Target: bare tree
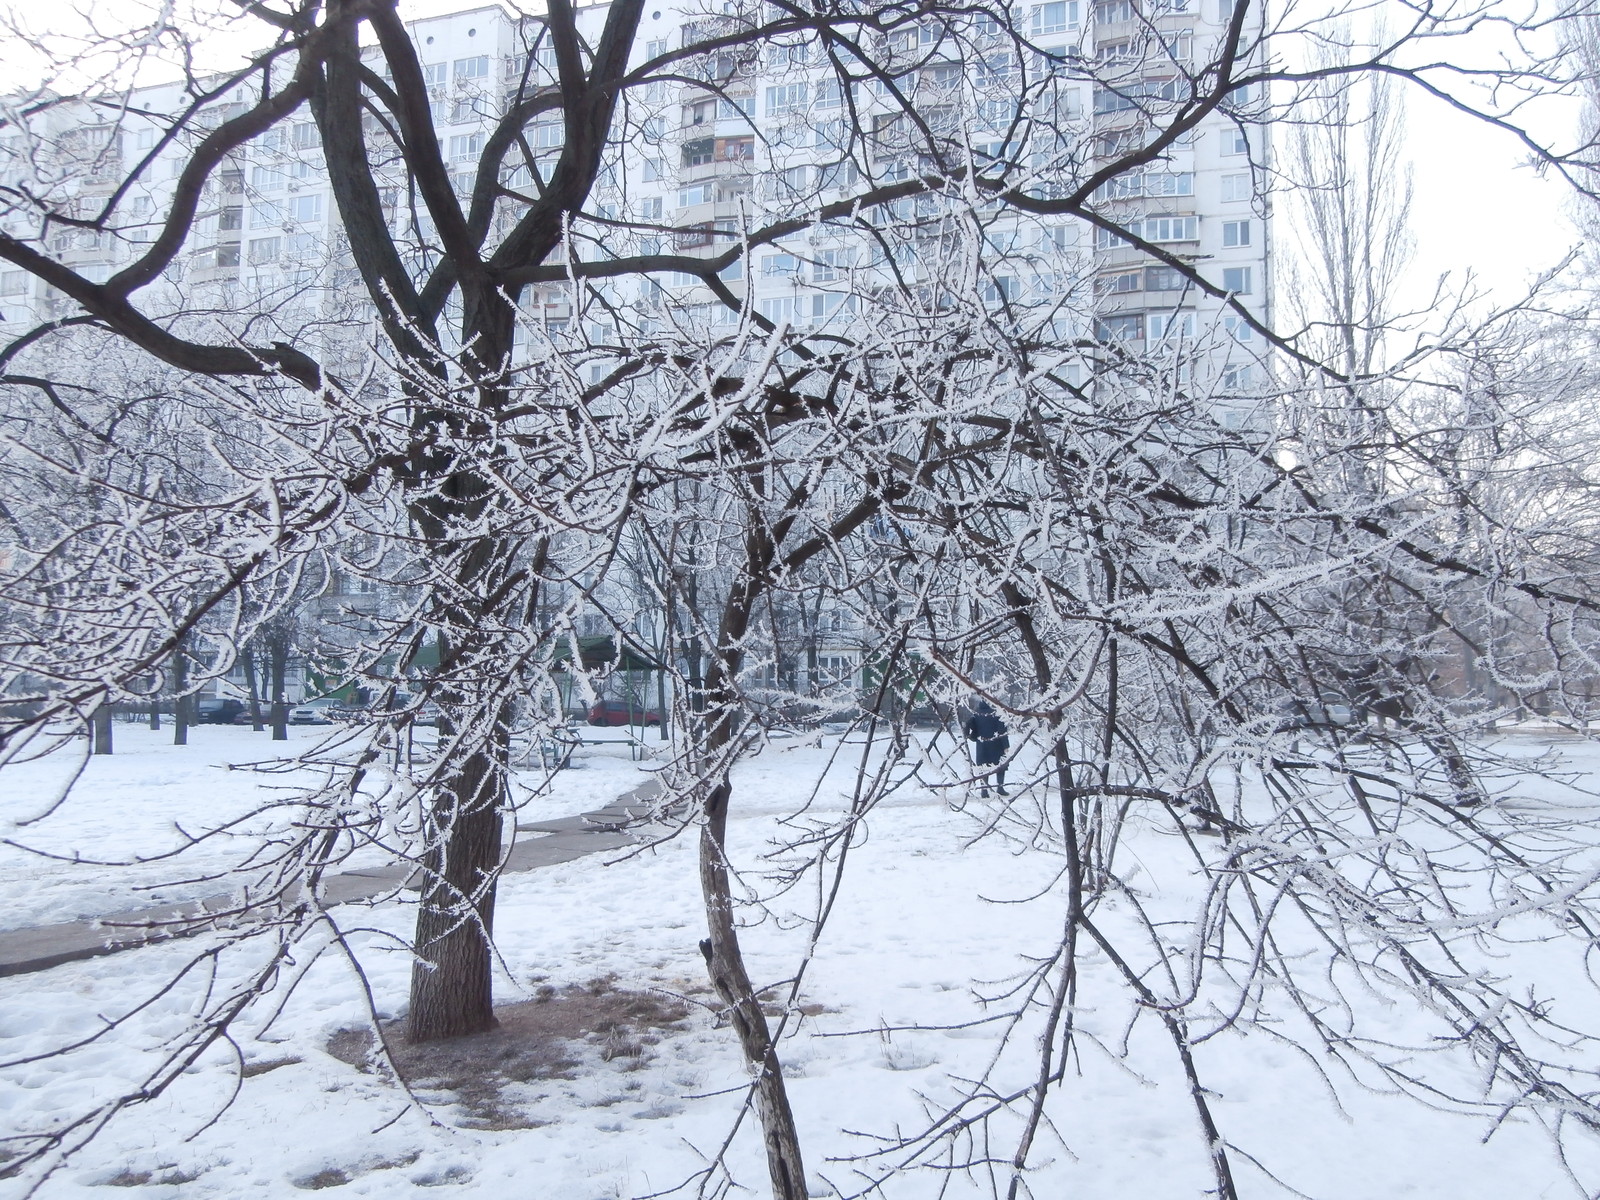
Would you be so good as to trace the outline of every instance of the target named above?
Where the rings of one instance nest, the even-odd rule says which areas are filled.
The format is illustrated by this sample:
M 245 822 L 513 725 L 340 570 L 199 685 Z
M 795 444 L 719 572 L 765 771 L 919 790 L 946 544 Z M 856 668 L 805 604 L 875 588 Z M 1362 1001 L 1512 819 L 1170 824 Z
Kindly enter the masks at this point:
M 1419 878 L 1366 835 L 1465 830 L 1486 894 L 1513 865 L 1549 897 L 1571 895 L 1567 866 L 1457 810 L 1398 739 L 1368 763 L 1335 722 L 1280 709 L 1358 662 L 1330 586 L 1374 565 L 1421 596 L 1415 611 L 1454 629 L 1458 608 L 1432 599 L 1442 577 L 1570 615 L 1594 608 L 1587 588 L 1547 585 L 1527 558 L 1466 552 L 1513 523 L 1442 527 L 1410 497 L 1455 493 L 1419 437 L 1377 418 L 1326 460 L 1292 461 L 1282 452 L 1323 433 L 1266 419 L 1229 358 L 1248 340 L 1307 370 L 1308 388 L 1367 386 L 1386 293 L 1377 240 L 1329 251 L 1332 345 L 1289 336 L 1172 233 L 1189 227 L 1153 203 L 1185 187 L 1173 157 L 1226 125 L 1248 138 L 1272 119 L 1348 122 L 1355 80 L 1391 77 L 1439 94 L 1515 136 L 1550 169 L 1579 176 L 1586 152 L 1543 146 L 1516 125 L 1519 98 L 1572 80 L 1561 57 L 1451 62 L 1489 10 L 1417 18 L 1376 48 L 1296 69 L 1280 66 L 1338 26 L 1235 3 L 1203 38 L 1177 36 L 1162 9 L 1109 8 L 1104 46 L 1055 8 L 744 5 L 693 13 L 681 46 L 637 46 L 643 5 L 631 0 L 580 12 L 562 0 L 516 26 L 522 50 L 478 141 L 441 145 L 422 57 L 393 4 L 378 0 L 251 6 L 268 46 L 230 74 L 189 74 L 158 112 L 98 91 L 13 97 L 8 120 L 39 169 L 5 189 L 0 258 L 54 290 L 58 310 L 0 350 L 7 388 L 138 466 L 93 389 L 63 401 L 59 346 L 78 334 L 176 370 L 204 444 L 209 489 L 176 499 L 138 474 L 103 480 L 64 460 L 50 469 L 93 483 L 126 511 L 101 555 L 91 520 L 27 542 L 7 586 L 37 614 L 7 672 L 47 680 L 4 726 L 9 754 L 40 745 L 99 705 L 192 658 L 214 673 L 329 559 L 404 598 L 353 641 L 348 673 L 394 703 L 408 668 L 443 712 L 439 757 L 415 779 L 427 801 L 418 827 L 393 838 L 363 784 L 416 709 L 374 717 L 326 787 L 301 799 L 310 816 L 266 856 L 264 896 L 279 907 L 258 981 L 270 979 L 305 931 L 329 927 L 315 884 L 354 844 L 377 844 L 424 867 L 407 1035 L 419 1041 L 484 1030 L 494 1024 L 492 924 L 516 730 L 550 728 L 554 669 L 629 536 L 658 550 L 662 605 L 680 641 L 672 792 L 698 824 L 710 974 L 750 1064 L 775 1195 L 805 1194 L 804 1156 L 777 1053 L 787 1018 L 770 1025 L 739 948 L 727 830 L 733 764 L 762 737 L 761 668 L 780 657 L 786 604 L 847 606 L 877 680 L 863 720 L 903 764 L 924 753 L 906 723 L 917 696 L 984 695 L 1013 718 L 1055 800 L 1038 818 L 1069 864 L 1063 943 L 1031 979 L 1018 1022 L 1043 1012 L 1037 1073 L 1021 1087 L 985 1085 L 891 1153 L 913 1164 L 1002 1113 L 1020 1112 L 1004 1190 L 1016 1196 L 1070 1048 L 1081 945 L 1097 945 L 1141 1009 L 1158 1013 L 1187 1075 L 1220 1195 L 1235 1195 L 1231 1163 L 1192 1060 L 1206 994 L 1236 1021 L 1260 986 L 1300 970 L 1266 916 L 1287 895 L 1343 962 L 1421 997 L 1534 1101 L 1555 1103 L 1567 1085 L 1494 1012 L 1506 996 L 1421 961 L 1414 939 L 1454 946 L 1444 928 L 1394 907 Z M 312 310 L 307 282 L 211 305 L 166 278 L 182 268 L 224 270 L 223 218 L 286 145 L 327 176 L 340 218 L 326 254 L 360 298 Z M 1215 888 L 1187 971 L 1162 919 L 1140 919 L 1139 953 L 1101 926 L 1106 898 L 1138 902 L 1116 865 L 1122 824 L 1134 804 L 1222 831 L 1221 855 L 1194 852 Z M 693 219 L 634 204 L 629 172 L 642 147 L 656 168 L 722 172 L 731 212 Z M 1206 307 L 1135 329 L 1109 306 L 1090 241 Z M 816 74 L 781 85 L 748 135 L 663 141 L 663 110 L 748 112 L 760 65 L 778 59 Z M 73 640 L 74 620 L 130 575 L 137 582 L 97 660 Z M 1375 438 L 1406 472 L 1366 496 L 1326 484 Z M 810 309 L 753 302 L 747 279 L 771 254 L 774 270 L 811 273 Z M 1416 732 L 1452 731 L 1422 682 L 1399 671 Z M 888 771 L 865 780 L 846 824 L 814 842 L 836 848 L 893 783 Z M 97 280 L 73 258 L 86 237 L 120 244 L 114 270 Z M 1226 802 L 1217 763 L 1260 769 L 1263 791 Z M 160 163 L 176 164 L 159 212 L 135 211 Z M 135 123 L 155 134 L 144 152 L 112 152 L 113 135 Z M 1388 161 L 1384 148 L 1339 167 L 1353 178 Z M 710 518 L 691 532 L 681 517 L 686 489 Z M 1303 783 L 1308 769 L 1337 779 L 1338 799 Z M 77 1143 L 75 1131 L 35 1149 L 40 1161 Z M 1460 83 L 1487 78 L 1504 90 L 1483 100 Z M 1309 761 L 1293 748 L 1308 723 L 1318 742 Z M 1366 178 L 1362 212 L 1384 202 Z

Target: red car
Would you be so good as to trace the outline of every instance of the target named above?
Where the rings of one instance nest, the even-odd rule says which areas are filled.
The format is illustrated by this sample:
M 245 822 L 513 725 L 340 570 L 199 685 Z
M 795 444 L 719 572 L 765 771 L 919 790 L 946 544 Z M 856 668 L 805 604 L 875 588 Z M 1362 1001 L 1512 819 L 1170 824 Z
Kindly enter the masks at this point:
M 602 700 L 593 705 L 588 714 L 588 720 L 591 725 L 606 726 L 620 726 L 629 724 L 660 725 L 662 717 L 658 711 L 643 709 L 626 701 L 614 700 Z

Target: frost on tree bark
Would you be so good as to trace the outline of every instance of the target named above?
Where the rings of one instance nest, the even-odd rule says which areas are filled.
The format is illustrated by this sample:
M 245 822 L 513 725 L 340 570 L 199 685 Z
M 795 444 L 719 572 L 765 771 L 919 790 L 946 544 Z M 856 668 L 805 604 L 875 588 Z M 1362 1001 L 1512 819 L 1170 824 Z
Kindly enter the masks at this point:
M 494 1027 L 492 931 L 496 873 L 500 863 L 504 807 L 502 766 L 480 752 L 457 769 L 451 790 L 443 792 L 434 804 L 431 844 L 422 861 L 422 889 L 415 936 L 415 955 L 407 1029 L 408 1040 L 419 1042 L 478 1033 Z

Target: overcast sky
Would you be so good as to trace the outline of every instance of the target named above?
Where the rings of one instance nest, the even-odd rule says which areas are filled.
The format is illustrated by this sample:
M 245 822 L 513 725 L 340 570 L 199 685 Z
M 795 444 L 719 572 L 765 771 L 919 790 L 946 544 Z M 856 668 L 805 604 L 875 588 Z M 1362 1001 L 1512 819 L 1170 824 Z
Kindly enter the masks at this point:
M 1413 162 L 1415 191 L 1411 225 L 1417 248 L 1413 269 L 1417 288 L 1429 288 L 1441 273 L 1459 277 L 1468 264 L 1483 285 L 1499 299 L 1508 300 L 1538 274 L 1556 265 L 1580 240 L 1570 216 L 1578 202 L 1566 181 L 1526 165 L 1527 152 L 1510 137 L 1419 95 L 1408 100 L 1411 119 L 1407 150 Z M 1569 136 L 1577 114 L 1570 109 L 1551 113 L 1546 126 L 1553 134 Z

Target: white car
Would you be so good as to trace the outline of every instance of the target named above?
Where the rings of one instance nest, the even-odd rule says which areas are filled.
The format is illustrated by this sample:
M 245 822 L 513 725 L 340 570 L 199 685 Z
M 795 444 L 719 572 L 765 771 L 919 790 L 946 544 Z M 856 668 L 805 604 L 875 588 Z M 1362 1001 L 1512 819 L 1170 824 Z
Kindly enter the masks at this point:
M 315 724 L 332 724 L 333 720 L 332 710 L 344 707 L 343 701 L 333 697 L 324 697 L 291 707 L 288 713 L 288 723 L 296 725 Z

